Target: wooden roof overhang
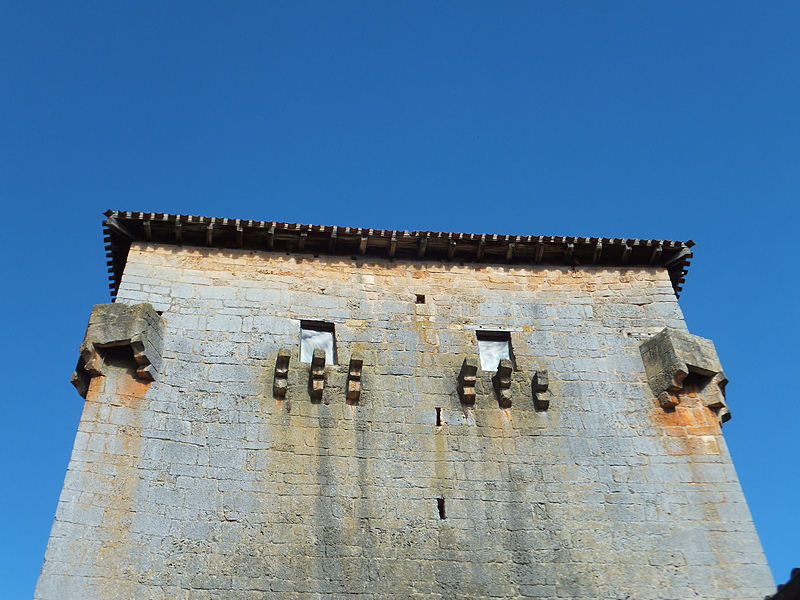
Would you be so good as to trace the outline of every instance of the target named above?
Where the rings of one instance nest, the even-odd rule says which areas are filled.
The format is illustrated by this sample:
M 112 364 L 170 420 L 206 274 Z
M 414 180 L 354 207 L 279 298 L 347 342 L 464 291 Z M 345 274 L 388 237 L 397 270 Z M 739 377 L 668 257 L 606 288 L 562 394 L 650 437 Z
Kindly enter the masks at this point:
M 112 297 L 116 297 L 131 243 L 135 241 L 159 244 L 241 249 L 322 255 L 379 257 L 402 260 L 449 261 L 460 263 L 528 265 L 606 266 L 658 267 L 667 269 L 675 292 L 678 296 L 692 255 L 693 242 L 643 239 L 554 236 L 527 236 L 421 231 L 404 231 L 207 217 L 159 213 L 112 211 L 105 212 L 104 231 L 109 270 L 109 283 Z

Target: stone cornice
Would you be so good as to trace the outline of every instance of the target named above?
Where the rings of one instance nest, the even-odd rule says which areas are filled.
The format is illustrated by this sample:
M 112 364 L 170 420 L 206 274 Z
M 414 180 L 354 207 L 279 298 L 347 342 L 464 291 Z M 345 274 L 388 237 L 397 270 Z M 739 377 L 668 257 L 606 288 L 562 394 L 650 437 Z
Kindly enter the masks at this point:
M 692 254 L 692 242 L 647 239 L 485 234 L 421 231 L 405 231 L 234 219 L 160 213 L 112 211 L 105 212 L 104 229 L 112 297 L 116 296 L 131 243 L 135 242 L 220 248 L 235 248 L 317 255 L 380 257 L 400 260 L 445 261 L 480 264 L 536 265 L 660 267 L 668 270 L 674 291 L 679 294 Z

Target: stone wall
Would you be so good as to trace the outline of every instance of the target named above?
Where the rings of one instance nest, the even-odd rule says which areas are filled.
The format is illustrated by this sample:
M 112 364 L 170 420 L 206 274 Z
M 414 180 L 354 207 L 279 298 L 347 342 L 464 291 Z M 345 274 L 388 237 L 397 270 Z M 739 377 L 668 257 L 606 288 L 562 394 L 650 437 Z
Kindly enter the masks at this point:
M 36 598 L 239 599 L 530 598 L 609 599 L 760 598 L 774 586 L 715 415 L 689 386 L 674 408 L 663 408 L 648 385 L 639 345 L 666 327 L 686 331 L 667 273 L 660 269 L 532 268 L 370 260 L 156 246 L 132 245 L 117 303 L 151 303 L 163 319 L 163 364 L 153 383 L 135 379 L 135 368 L 123 351 L 109 354 L 105 376 L 92 378 Z M 478 357 L 476 329 L 510 331 L 513 369 L 510 408 L 502 408 L 490 373 L 478 370 L 474 407 L 462 402 L 457 383 L 465 359 Z M 298 361 L 301 320 L 332 322 L 335 330 L 336 364 L 327 366 L 321 399 L 310 397 L 310 365 Z M 282 348 L 290 351 L 285 398 L 276 397 L 276 361 Z M 346 401 L 350 359 L 363 360 L 358 399 Z M 534 405 L 533 373 L 549 373 L 545 405 Z

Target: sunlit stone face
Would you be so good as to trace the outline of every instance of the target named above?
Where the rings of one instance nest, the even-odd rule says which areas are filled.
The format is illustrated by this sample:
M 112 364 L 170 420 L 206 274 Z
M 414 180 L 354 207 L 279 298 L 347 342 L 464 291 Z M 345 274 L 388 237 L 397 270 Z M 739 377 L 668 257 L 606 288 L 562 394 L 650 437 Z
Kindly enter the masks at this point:
M 311 362 L 314 350 L 319 348 L 325 350 L 326 354 L 326 364 L 334 364 L 335 357 L 334 352 L 334 335 L 333 331 L 324 331 L 307 328 L 301 328 L 300 358 L 301 362 Z

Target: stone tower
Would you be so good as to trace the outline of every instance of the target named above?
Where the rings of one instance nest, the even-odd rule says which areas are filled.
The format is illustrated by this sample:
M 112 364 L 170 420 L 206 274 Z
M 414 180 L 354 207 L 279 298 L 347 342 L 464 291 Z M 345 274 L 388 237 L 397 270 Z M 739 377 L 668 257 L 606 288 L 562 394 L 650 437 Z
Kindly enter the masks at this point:
M 711 341 L 688 334 L 677 299 L 693 243 L 651 240 L 410 232 L 109 211 L 105 223 L 114 303 L 94 306 L 73 379 L 85 405 L 35 597 L 42 600 L 132 598 L 139 600 L 495 598 L 580 599 L 750 599 L 763 597 L 774 585 L 720 429 L 729 414 L 724 397 L 725 376 Z

